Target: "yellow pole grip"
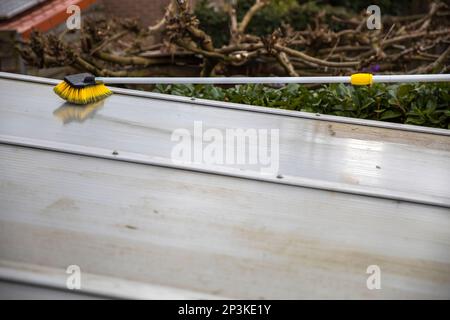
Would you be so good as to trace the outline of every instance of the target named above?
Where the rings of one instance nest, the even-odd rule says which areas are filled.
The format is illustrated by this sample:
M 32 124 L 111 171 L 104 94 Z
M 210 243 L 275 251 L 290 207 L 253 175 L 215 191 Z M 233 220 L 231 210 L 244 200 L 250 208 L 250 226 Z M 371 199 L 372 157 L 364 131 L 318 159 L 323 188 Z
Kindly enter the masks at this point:
M 371 85 L 373 82 L 373 75 L 369 73 L 359 73 L 351 75 L 351 84 L 354 85 Z

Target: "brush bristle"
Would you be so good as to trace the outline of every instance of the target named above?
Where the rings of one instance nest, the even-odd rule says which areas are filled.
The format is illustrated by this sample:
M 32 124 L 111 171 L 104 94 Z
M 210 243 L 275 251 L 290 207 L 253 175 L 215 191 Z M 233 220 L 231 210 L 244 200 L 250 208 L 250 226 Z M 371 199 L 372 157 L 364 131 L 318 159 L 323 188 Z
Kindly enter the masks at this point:
M 101 100 L 107 97 L 113 93 L 103 84 L 99 84 L 83 87 L 85 88 L 77 88 L 73 87 L 65 81 L 63 81 L 54 88 L 54 92 L 58 95 L 63 99 L 71 103 L 83 105 L 96 102 Z

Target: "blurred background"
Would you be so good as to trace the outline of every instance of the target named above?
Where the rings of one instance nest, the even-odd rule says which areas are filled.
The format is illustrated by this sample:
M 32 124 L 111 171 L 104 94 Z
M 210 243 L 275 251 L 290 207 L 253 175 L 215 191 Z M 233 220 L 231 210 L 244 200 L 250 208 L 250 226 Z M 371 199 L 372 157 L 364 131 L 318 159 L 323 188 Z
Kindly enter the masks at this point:
M 87 72 L 100 76 L 299 76 L 348 75 L 357 72 L 368 72 L 376 74 L 403 74 L 448 73 L 450 57 L 450 1 L 412 0 L 329 0 L 315 1 L 293 0 L 62 0 L 2 0 L 0 4 L 0 70 L 56 78 L 72 73 Z M 368 88 L 356 88 L 341 86 L 289 86 L 275 89 L 262 86 L 213 87 L 209 86 L 128 86 L 130 88 L 273 107 L 354 117 L 448 128 L 450 124 L 450 97 L 448 83 L 420 85 L 379 85 Z M 71 4 L 80 7 L 80 28 L 71 30 L 66 23 L 74 14 L 66 10 Z M 366 11 L 371 4 L 380 8 L 380 29 L 371 29 L 367 23 L 375 11 Z
M 201 72 L 203 66 L 203 74 L 219 74 L 252 73 L 271 74 L 296 73 L 292 70 L 303 70 L 303 74 L 325 73 L 337 74 L 354 70 L 355 66 L 376 71 L 408 71 L 437 59 L 437 55 L 445 50 L 448 45 L 449 10 L 448 3 L 423 0 L 372 1 L 352 0 L 309 1 L 291 0 L 256 1 L 252 0 L 187 0 L 186 9 L 180 9 L 178 2 L 185 5 L 185 1 L 174 1 L 172 10 L 167 9 L 172 0 L 4 0 L 0 4 L 0 39 L 1 43 L 0 68 L 5 71 L 54 76 L 67 73 L 66 67 L 85 68 L 65 57 L 70 50 L 79 55 L 90 55 L 86 60 L 93 65 L 97 63 L 111 71 L 127 69 L 137 66 L 141 74 L 144 66 L 148 71 L 143 73 L 158 75 L 177 73 L 191 75 Z M 338 66 L 317 65 L 312 61 L 304 61 L 294 54 L 286 54 L 294 68 L 289 68 L 287 60 L 271 66 L 266 65 L 270 58 L 281 59 L 265 39 L 275 34 L 279 43 L 322 59 L 335 61 L 358 60 L 359 64 Z M 194 47 L 202 40 L 188 31 L 193 26 L 210 36 L 214 50 L 240 43 L 240 47 L 226 49 L 226 56 L 205 60 L 203 55 L 186 45 L 180 45 L 180 39 L 195 42 Z M 378 4 L 381 10 L 382 30 L 368 30 L 363 22 L 367 19 L 366 10 L 370 4 Z M 81 30 L 67 31 L 66 21 L 71 14 L 65 11 L 73 4 L 81 8 Z M 63 35 L 68 43 L 59 44 L 59 50 L 53 50 L 44 36 L 50 34 Z M 129 58 L 131 52 L 133 57 L 160 59 L 155 61 L 107 59 L 107 53 Z M 106 40 L 110 42 L 92 54 L 92 48 Z M 411 38 L 392 43 L 392 39 L 410 34 Z M 387 56 L 394 53 L 402 53 L 397 60 Z M 249 50 L 244 45 L 262 42 Z M 244 18 L 249 18 L 244 28 L 240 28 Z M 122 66 L 102 65 L 111 61 Z M 388 45 L 380 46 L 382 40 L 389 40 Z M 442 30 L 436 35 L 430 34 L 434 30 Z M 366 52 L 369 46 L 375 55 Z M 168 67 L 169 63 L 179 68 Z M 30 46 L 32 51 L 24 53 Z M 419 50 L 403 52 L 415 48 Z M 172 60 L 167 60 L 169 52 Z

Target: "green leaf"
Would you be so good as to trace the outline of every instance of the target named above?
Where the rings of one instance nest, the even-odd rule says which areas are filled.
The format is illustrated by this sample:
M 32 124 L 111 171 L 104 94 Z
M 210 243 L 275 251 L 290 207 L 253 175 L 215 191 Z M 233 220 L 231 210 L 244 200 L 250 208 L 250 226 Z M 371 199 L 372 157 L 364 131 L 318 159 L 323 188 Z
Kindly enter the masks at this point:
M 402 116 L 402 113 L 396 110 L 388 110 L 382 114 L 380 118 L 380 120 L 385 120 L 397 118 Z

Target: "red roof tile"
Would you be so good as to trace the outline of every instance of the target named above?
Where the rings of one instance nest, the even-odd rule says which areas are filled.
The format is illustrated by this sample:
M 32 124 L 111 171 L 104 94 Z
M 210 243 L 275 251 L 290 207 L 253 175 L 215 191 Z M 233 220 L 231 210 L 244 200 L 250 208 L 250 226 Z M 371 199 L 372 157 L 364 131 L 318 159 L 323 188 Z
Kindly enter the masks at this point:
M 0 23 L 0 30 L 15 30 L 22 35 L 23 38 L 28 38 L 33 30 L 38 30 L 44 32 L 48 31 L 64 22 L 70 15 L 66 13 L 66 9 L 71 5 L 78 5 L 82 10 L 93 4 L 97 0 L 51 0 L 38 5 L 23 13 L 7 21 Z

